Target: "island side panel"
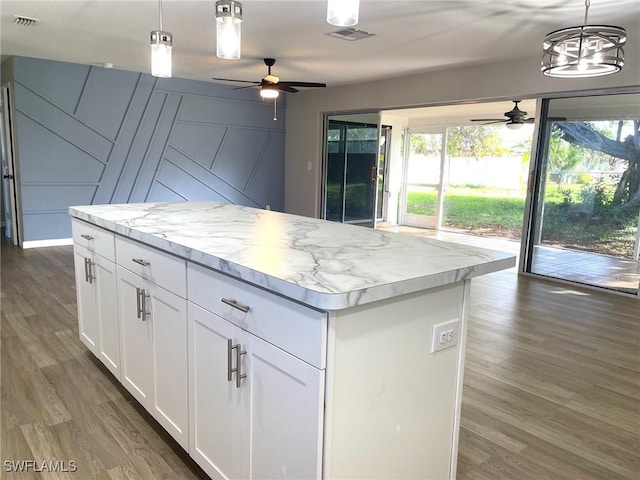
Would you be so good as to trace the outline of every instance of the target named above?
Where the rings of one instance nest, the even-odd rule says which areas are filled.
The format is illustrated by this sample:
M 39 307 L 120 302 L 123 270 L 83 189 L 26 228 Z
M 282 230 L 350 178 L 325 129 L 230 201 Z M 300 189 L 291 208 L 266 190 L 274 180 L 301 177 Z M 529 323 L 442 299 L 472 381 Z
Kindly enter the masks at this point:
M 329 318 L 328 352 L 326 382 L 324 479 L 360 478 L 364 479 L 385 478 L 453 478 L 452 457 L 456 452 L 457 432 L 462 375 L 461 356 L 464 346 L 466 323 L 464 316 L 465 282 L 459 283 L 332 313 Z M 431 354 L 432 326 L 454 319 L 459 319 L 458 345 Z

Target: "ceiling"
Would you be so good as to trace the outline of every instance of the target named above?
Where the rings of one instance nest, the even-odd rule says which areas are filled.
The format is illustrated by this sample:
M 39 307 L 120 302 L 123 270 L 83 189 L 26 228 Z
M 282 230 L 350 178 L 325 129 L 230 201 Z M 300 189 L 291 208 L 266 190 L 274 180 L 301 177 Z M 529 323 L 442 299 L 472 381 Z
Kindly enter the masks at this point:
M 173 76 L 205 81 L 218 77 L 258 80 L 267 72 L 261 58 L 274 57 L 278 59 L 273 72 L 284 80 L 325 82 L 330 86 L 399 76 L 436 69 L 541 55 L 541 43 L 545 34 L 555 29 L 582 23 L 585 4 L 579 0 L 441 0 L 417 1 L 361 0 L 359 28 L 376 33 L 374 37 L 351 43 L 325 35 L 339 28 L 326 24 L 326 0 L 302 1 L 243 0 L 244 18 L 242 29 L 242 59 L 236 61 L 222 60 L 215 57 L 214 0 L 163 0 L 164 28 L 174 35 Z M 113 68 L 149 72 L 149 32 L 158 28 L 158 2 L 154 0 L 131 1 L 127 0 L 0 0 L 1 55 L 19 55 L 85 64 L 113 63 Z M 629 31 L 640 29 L 640 2 L 636 0 L 592 0 L 588 22 L 621 25 Z M 12 23 L 16 14 L 42 20 L 36 27 L 22 27 Z

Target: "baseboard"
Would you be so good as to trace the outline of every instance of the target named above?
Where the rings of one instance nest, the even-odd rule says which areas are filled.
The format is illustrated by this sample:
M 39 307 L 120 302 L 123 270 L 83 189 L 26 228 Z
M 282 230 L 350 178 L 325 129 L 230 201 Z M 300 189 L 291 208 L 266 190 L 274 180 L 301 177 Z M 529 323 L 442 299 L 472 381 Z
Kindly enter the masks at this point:
M 38 248 L 46 247 L 63 246 L 69 246 L 73 244 L 73 238 L 65 238 L 63 239 L 56 239 L 33 241 L 24 241 L 22 247 L 23 249 Z

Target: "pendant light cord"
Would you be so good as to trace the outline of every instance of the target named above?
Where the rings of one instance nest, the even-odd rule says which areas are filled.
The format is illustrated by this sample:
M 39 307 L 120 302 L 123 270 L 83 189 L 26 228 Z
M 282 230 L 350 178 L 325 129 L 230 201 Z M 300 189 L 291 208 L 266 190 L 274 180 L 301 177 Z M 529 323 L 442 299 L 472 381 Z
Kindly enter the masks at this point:
M 587 25 L 588 17 L 588 12 L 590 5 L 590 0 L 585 0 L 585 10 L 584 23 L 585 27 Z
M 163 25 L 162 6 L 162 0 L 159 0 L 159 19 L 160 31 L 163 31 Z

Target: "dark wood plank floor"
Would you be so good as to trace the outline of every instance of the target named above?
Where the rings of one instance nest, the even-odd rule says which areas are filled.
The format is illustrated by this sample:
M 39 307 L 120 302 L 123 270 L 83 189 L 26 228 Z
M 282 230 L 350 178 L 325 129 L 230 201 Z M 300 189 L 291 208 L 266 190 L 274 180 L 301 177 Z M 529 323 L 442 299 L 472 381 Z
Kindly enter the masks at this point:
M 523 479 L 640 479 L 640 304 L 639 300 L 518 277 L 510 270 L 473 281 L 461 429 L 458 479 L 514 480 Z M 0 390 L 2 467 L 11 460 L 59 460 L 77 462 L 77 473 L 3 473 L 5 479 L 191 479 L 206 478 L 164 431 L 151 419 L 78 340 L 71 247 L 24 250 L 2 244 Z

